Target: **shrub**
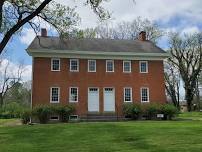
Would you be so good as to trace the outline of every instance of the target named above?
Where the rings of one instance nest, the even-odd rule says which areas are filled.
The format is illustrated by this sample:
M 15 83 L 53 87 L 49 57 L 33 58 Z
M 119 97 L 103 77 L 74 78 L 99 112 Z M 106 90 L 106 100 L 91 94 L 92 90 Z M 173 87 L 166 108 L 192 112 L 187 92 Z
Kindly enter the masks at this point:
M 20 116 L 23 110 L 23 107 L 19 104 L 15 102 L 11 102 L 11 103 L 3 105 L 3 106 L 0 111 L 0 118 L 6 118 L 4 119 L 15 118 L 20 118 Z
M 21 115 L 21 120 L 23 124 L 27 124 L 30 120 L 31 116 L 31 110 L 27 109 L 23 111 Z
M 146 103 L 147 104 L 143 104 L 142 107 L 143 111 L 143 115 L 146 116 L 147 119 L 151 120 L 152 119 L 156 119 L 156 115 L 159 113 L 161 113 L 161 108 L 162 106 L 158 104 L 154 104 Z
M 72 105 L 59 106 L 61 105 L 57 106 L 51 106 L 52 110 L 52 113 L 55 114 L 59 115 L 61 122 L 67 122 L 69 120 L 69 116 L 75 111 L 75 107 Z
M 140 116 L 140 115 L 142 112 L 141 106 L 138 104 L 128 103 L 124 103 L 123 108 L 123 113 L 125 116 L 125 117 L 134 119 L 138 119 Z
M 42 105 L 35 107 L 32 111 L 33 116 L 35 116 L 39 121 L 39 122 L 44 124 L 48 122 L 50 114 L 52 113 L 51 107 L 46 105 Z
M 178 110 L 174 105 L 170 104 L 166 104 L 162 106 L 162 112 L 165 116 L 164 115 L 165 119 L 169 119 L 170 120 L 176 115 L 180 112 Z

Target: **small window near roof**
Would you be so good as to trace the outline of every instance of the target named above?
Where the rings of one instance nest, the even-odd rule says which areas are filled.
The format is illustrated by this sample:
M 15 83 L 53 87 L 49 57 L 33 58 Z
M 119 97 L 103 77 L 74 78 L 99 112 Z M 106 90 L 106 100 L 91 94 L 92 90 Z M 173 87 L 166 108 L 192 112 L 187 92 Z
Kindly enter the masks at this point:
M 124 88 L 124 102 L 132 102 L 132 88 L 126 87 L 128 88 Z
M 143 87 L 142 89 L 141 87 L 141 102 L 149 102 L 149 88 L 147 88 Z
M 123 61 L 123 72 L 128 73 L 132 72 L 131 71 L 131 61 Z
M 51 92 L 50 97 L 50 102 L 53 103 L 59 103 L 60 89 L 59 87 L 51 87 L 51 88 L 50 92 L 51 90 L 50 94 Z
M 76 87 L 70 87 L 69 94 L 69 102 L 78 102 L 78 88 Z
M 88 60 L 88 72 L 96 72 L 96 60 Z
M 140 68 L 140 73 L 148 73 L 148 62 L 146 61 L 141 61 L 139 62 L 140 66 L 139 64 Z
M 51 71 L 60 71 L 60 59 L 54 58 L 52 58 L 51 61 Z
M 106 72 L 114 72 L 114 60 L 106 60 Z
M 78 72 L 79 70 L 79 60 L 77 59 L 70 59 L 70 71 L 73 72 Z

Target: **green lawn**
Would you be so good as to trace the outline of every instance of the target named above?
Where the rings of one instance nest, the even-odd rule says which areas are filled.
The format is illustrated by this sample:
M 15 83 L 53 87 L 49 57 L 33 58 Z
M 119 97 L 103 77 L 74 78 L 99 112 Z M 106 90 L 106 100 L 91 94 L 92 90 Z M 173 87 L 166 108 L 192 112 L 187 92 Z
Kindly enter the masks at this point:
M 183 119 L 197 120 L 202 120 L 202 112 L 187 112 L 179 114 L 178 118 Z
M 18 126 L 0 127 L 0 152 L 115 152 L 113 151 L 122 152 L 201 152 L 202 148 L 202 121 L 138 121 L 134 122 L 121 122 L 99 123 L 82 123 L 60 124 L 36 125 L 30 126 L 26 125 L 22 126 Z

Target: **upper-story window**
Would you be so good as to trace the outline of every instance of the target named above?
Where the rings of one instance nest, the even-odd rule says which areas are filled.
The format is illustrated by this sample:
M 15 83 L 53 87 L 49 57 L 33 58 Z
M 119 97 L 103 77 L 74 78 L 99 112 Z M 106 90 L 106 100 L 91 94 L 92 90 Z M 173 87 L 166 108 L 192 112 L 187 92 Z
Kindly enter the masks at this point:
M 132 88 L 126 87 L 128 88 L 124 88 L 124 102 L 132 102 Z
M 50 92 L 50 102 L 53 103 L 59 103 L 60 89 L 59 87 L 51 87 Z
M 148 73 L 148 61 L 140 61 L 139 63 L 140 73 Z
M 51 71 L 60 71 L 60 59 L 58 58 L 52 58 L 51 61 Z
M 106 72 L 114 72 L 114 60 L 106 60 Z
M 96 72 L 96 60 L 88 60 L 88 72 Z
M 70 59 L 70 71 L 73 72 L 78 72 L 79 70 L 79 60 L 77 59 Z
M 142 88 L 141 89 L 141 102 L 149 102 L 149 88 L 144 87 Z
M 123 72 L 128 73 L 132 72 L 131 71 L 131 61 L 123 61 Z
M 78 87 L 70 87 L 69 94 L 69 102 L 78 102 Z

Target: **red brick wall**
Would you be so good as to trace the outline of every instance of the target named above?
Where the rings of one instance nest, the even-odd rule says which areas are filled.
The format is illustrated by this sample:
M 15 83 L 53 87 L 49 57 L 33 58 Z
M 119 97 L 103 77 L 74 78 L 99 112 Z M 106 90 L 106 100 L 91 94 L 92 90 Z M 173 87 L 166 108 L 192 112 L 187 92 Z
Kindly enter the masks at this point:
M 33 84 L 32 105 L 34 106 L 40 104 L 50 104 L 50 87 L 60 87 L 60 104 L 67 104 L 69 99 L 69 87 L 74 87 L 74 86 L 79 88 L 79 102 L 74 104 L 78 105 L 77 106 L 77 113 L 80 115 L 85 115 L 87 112 L 87 103 L 88 87 L 99 87 L 100 99 L 100 112 L 103 112 L 103 87 L 115 87 L 115 95 L 116 107 L 118 108 L 118 112 L 121 113 L 121 106 L 123 103 L 124 98 L 123 89 L 125 87 L 132 87 L 133 102 L 141 102 L 140 87 L 149 87 L 150 103 L 154 102 L 165 103 L 166 101 L 164 82 L 163 69 L 163 61 L 148 61 L 148 73 L 144 74 L 139 72 L 139 61 L 132 61 L 132 73 L 123 73 L 122 60 L 115 60 L 114 63 L 115 72 L 110 73 L 106 73 L 106 67 L 105 60 L 96 60 L 96 73 L 89 73 L 87 65 L 88 60 L 84 59 L 79 59 L 79 72 L 69 72 L 69 59 L 61 59 L 61 68 L 59 72 L 51 72 L 51 58 L 34 58 L 33 67 Z

